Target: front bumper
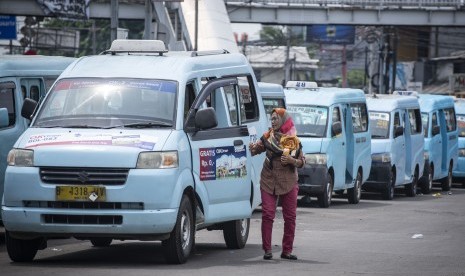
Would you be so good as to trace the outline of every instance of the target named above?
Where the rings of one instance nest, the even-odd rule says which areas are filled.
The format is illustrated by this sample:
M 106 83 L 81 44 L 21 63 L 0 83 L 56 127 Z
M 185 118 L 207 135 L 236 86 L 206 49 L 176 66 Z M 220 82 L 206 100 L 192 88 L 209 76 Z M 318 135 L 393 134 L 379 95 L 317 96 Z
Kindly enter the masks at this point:
M 326 165 L 313 165 L 305 164 L 303 168 L 298 169 L 299 181 L 298 179 L 299 189 L 299 194 L 304 195 L 318 195 L 323 193 L 324 188 L 324 184 L 328 183 L 328 170 Z
M 86 201 L 56 201 L 56 184 L 48 184 L 41 181 L 38 167 L 8 167 L 5 179 L 4 201 L 2 207 L 2 218 L 6 229 L 13 233 L 26 233 L 30 236 L 100 236 L 128 238 L 134 239 L 170 233 L 175 226 L 179 203 L 176 199 L 176 182 L 178 178 L 178 171 L 173 169 L 155 170 L 130 169 L 125 183 L 121 185 L 105 185 L 106 191 L 106 200 L 102 203 Z
M 367 180 L 363 185 L 362 187 L 365 188 L 376 188 L 374 189 L 384 188 L 389 181 L 390 177 L 391 165 L 391 163 L 385 162 L 372 162 L 371 168 L 370 170 L 370 174 Z

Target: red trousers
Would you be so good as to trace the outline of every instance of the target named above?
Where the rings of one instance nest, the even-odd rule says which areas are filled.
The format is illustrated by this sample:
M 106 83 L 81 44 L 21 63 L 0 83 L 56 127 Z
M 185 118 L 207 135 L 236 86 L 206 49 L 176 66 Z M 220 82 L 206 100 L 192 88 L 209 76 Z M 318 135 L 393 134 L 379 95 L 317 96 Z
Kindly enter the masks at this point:
M 282 253 L 292 253 L 293 249 L 293 244 L 295 235 L 296 219 L 297 197 L 299 188 L 297 184 L 296 184 L 291 191 L 286 194 L 280 196 L 281 198 L 282 210 L 284 221 L 284 233 L 282 241 Z M 276 210 L 278 196 L 266 192 L 261 189 L 262 209 L 262 222 L 261 226 L 262 238 L 262 247 L 265 252 L 272 252 L 272 231 Z

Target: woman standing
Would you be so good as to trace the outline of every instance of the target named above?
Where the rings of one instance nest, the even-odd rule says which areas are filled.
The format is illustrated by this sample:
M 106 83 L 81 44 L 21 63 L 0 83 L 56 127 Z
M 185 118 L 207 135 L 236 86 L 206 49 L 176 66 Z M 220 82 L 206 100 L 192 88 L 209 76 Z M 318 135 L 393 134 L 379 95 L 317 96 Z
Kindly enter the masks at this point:
M 276 211 L 278 196 L 281 198 L 281 202 L 284 221 L 284 233 L 282 243 L 282 248 L 281 259 L 297 260 L 297 256 L 292 254 L 296 223 L 296 215 L 298 188 L 297 179 L 298 181 L 297 168 L 303 167 L 304 161 L 300 142 L 296 135 L 296 130 L 292 118 L 284 108 L 276 108 L 272 110 L 271 119 L 271 129 L 263 135 L 257 143 L 251 143 L 249 147 L 251 152 L 252 156 L 266 151 L 266 157 L 261 174 L 260 184 L 262 203 L 262 223 L 261 227 L 262 237 L 262 246 L 265 253 L 263 259 L 268 260 L 273 258 L 271 245 L 272 235 L 272 229 Z

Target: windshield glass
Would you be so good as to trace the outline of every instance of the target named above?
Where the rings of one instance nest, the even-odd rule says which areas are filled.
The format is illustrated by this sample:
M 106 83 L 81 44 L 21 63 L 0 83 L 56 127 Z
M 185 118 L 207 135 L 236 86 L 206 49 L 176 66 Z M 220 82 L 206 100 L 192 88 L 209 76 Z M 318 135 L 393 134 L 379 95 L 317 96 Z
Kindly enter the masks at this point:
M 57 82 L 43 104 L 34 124 L 35 127 L 68 127 L 83 128 L 146 127 L 172 127 L 174 123 L 174 115 L 177 83 L 173 81 L 137 79 L 103 79 L 82 78 L 78 79 L 64 79 Z
M 369 111 L 370 128 L 371 132 L 371 137 L 374 139 L 385 139 L 389 138 L 389 130 L 390 114 L 388 114 L 390 113 Z
M 268 120 L 269 121 L 271 117 L 271 111 L 275 108 L 284 107 L 284 100 L 279 98 L 274 99 L 270 98 L 262 98 Z
M 459 137 L 465 137 L 465 114 L 457 114 L 457 125 L 458 129 Z
M 428 125 L 429 117 L 428 113 L 421 113 L 422 124 L 423 126 L 424 133 L 424 137 L 428 137 Z
M 287 109 L 294 121 L 298 136 L 317 137 L 326 137 L 326 129 L 328 116 L 328 108 L 324 107 L 304 105 L 289 105 Z

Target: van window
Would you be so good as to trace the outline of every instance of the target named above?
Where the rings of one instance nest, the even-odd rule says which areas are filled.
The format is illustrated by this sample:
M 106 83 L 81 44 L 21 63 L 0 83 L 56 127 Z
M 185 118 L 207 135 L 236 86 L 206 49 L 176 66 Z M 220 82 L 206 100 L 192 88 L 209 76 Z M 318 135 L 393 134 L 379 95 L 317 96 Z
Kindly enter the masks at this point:
M 354 104 L 350 104 L 351 112 L 352 113 L 353 131 L 355 133 L 363 132 L 367 131 L 368 123 L 368 116 L 367 111 L 366 104 L 362 103 L 356 103 Z
M 192 105 L 195 99 L 196 94 L 193 82 L 191 82 L 186 85 L 185 95 L 184 108 L 184 120 L 186 120 L 186 117 L 190 108 Z
M 421 114 L 419 109 L 409 109 L 408 112 L 410 127 L 411 134 L 417 134 L 421 132 L 422 123 Z
M 252 77 L 250 75 L 248 76 L 238 77 L 240 88 L 241 95 L 240 95 L 241 117 L 242 122 L 246 122 L 258 120 L 259 116 L 257 99 L 257 95 L 254 86 Z
M 264 98 L 262 99 L 265 109 L 265 110 L 268 120 L 270 119 L 272 110 L 275 108 L 282 108 L 286 105 L 284 105 L 284 100 L 282 99 L 274 99 L 268 98 L 270 99 Z
M 237 109 L 238 111 L 237 95 L 236 91 L 235 86 L 230 85 L 223 87 L 223 88 L 227 104 L 227 108 L 228 108 L 231 125 L 238 125 L 238 116 Z
M 376 112 L 370 111 L 369 114 L 371 137 L 375 139 L 385 139 L 389 138 L 389 130 L 390 114 L 385 112 Z
M 423 126 L 423 129 L 424 137 L 428 137 L 429 124 L 428 120 L 429 118 L 428 113 L 421 113 L 421 118 Z
M 30 89 L 30 98 L 37 102 L 39 102 L 40 96 L 39 87 L 37 86 L 31 86 Z
M 465 115 L 463 114 L 457 114 L 457 118 L 458 134 L 461 137 L 465 137 Z
M 435 111 L 432 115 L 432 127 L 439 125 L 438 123 L 437 116 L 436 112 Z
M 13 82 L 2 82 L 4 83 L 0 83 L 0 108 L 6 108 L 8 112 L 9 120 L 9 122 L 8 127 L 12 126 L 15 124 L 16 114 L 15 106 L 14 91 L 15 86 Z
M 444 115 L 445 115 L 447 131 L 449 132 L 457 130 L 456 129 L 456 121 L 455 112 L 454 108 L 448 108 L 444 110 Z
M 332 117 L 332 124 L 336 123 L 337 122 L 341 122 L 340 109 L 339 107 L 335 107 L 333 108 Z M 336 135 L 332 132 L 331 134 L 332 137 Z M 332 129 L 330 130 L 332 131 Z
M 64 127 L 77 126 L 110 128 L 123 126 L 130 127 L 172 127 L 174 116 L 176 97 L 177 83 L 173 81 L 146 79 L 106 79 L 80 78 L 78 79 L 65 79 L 58 82 L 45 102 L 36 120 L 36 126 L 51 127 Z

